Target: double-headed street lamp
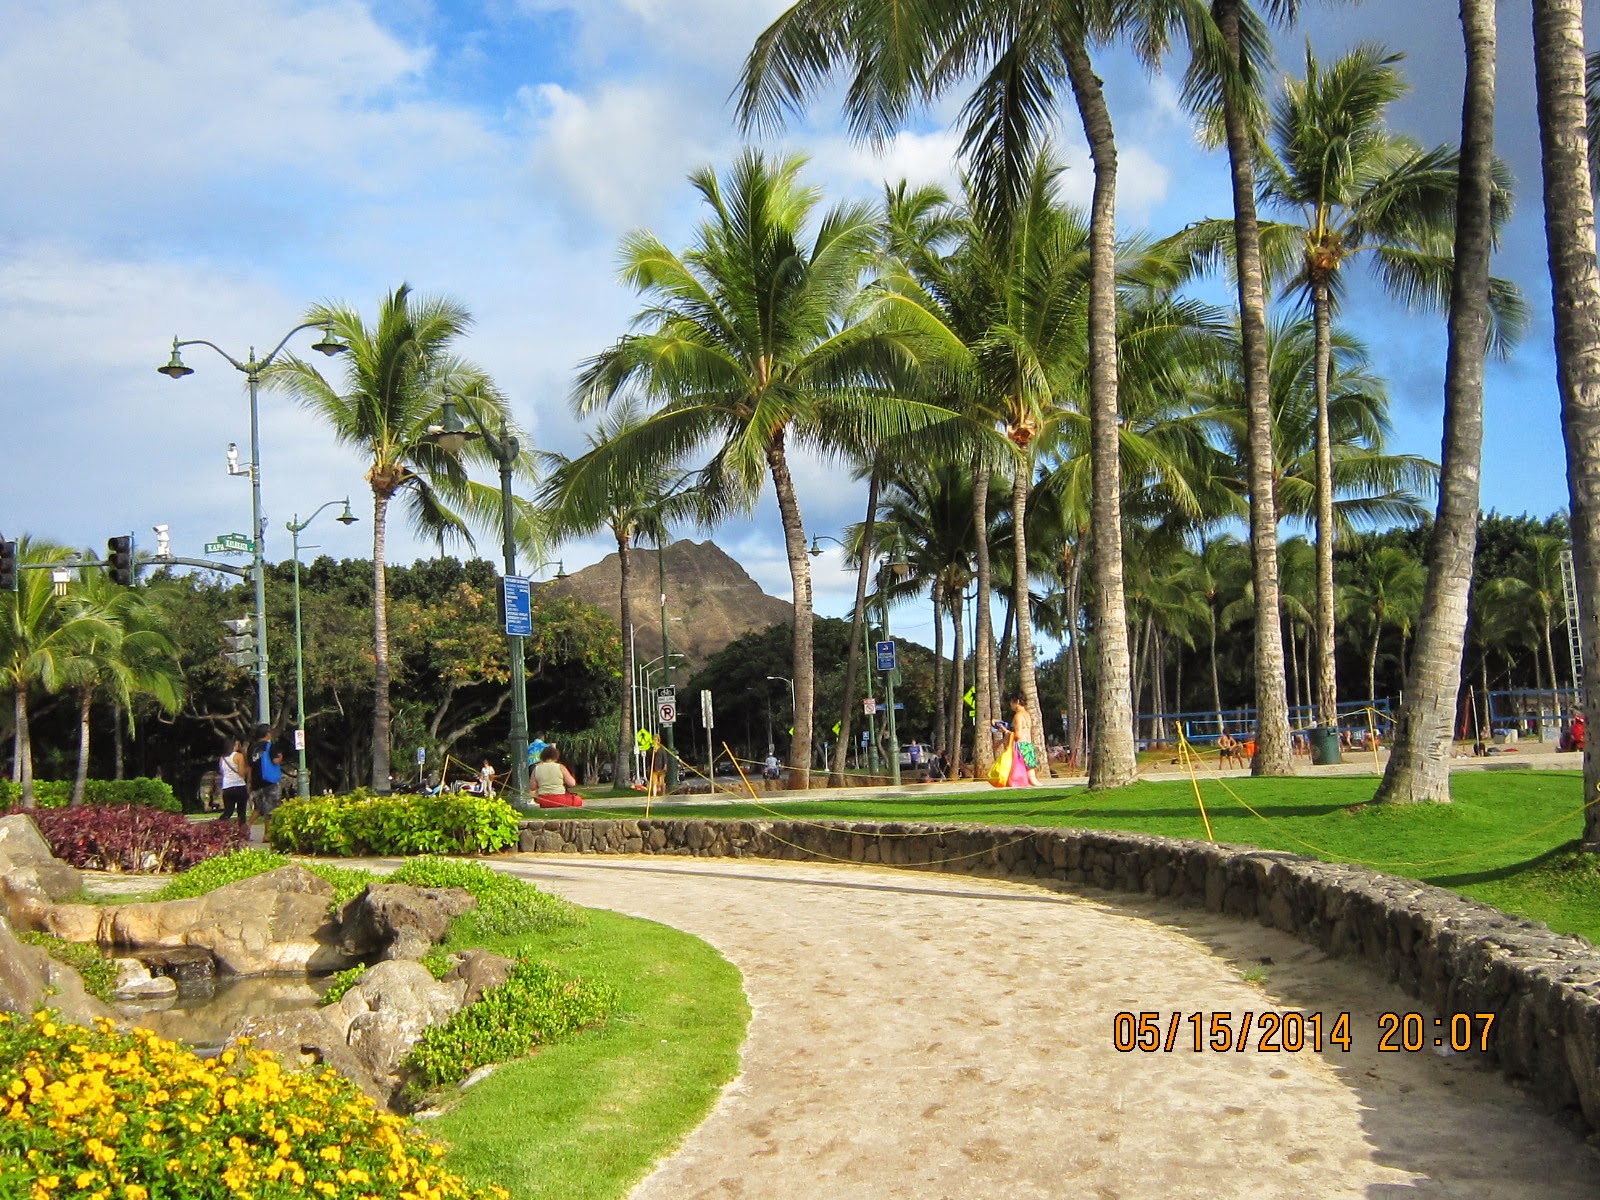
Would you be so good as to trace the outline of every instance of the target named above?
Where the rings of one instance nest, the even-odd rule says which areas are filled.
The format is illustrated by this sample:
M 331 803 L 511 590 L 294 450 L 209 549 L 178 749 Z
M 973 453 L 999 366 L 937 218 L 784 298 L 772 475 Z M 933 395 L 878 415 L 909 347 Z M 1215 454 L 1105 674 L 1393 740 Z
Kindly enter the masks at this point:
M 211 348 L 247 377 L 250 411 L 251 462 L 248 470 L 252 483 L 252 575 L 254 588 L 257 691 L 257 721 L 264 724 L 270 723 L 270 707 L 266 629 L 264 571 L 264 549 L 266 525 L 262 512 L 258 407 L 258 389 L 261 376 L 296 333 L 313 328 L 323 328 L 323 337 L 312 348 L 332 357 L 349 349 L 336 339 L 331 328 L 322 323 L 303 323 L 290 330 L 270 353 L 258 360 L 253 346 L 242 362 L 214 343 L 203 339 L 174 340 L 170 361 L 156 370 L 176 381 L 194 372 L 182 361 L 181 350 L 184 346 L 201 345 Z
M 324 510 L 336 504 L 343 504 L 343 512 L 334 519 L 347 526 L 359 520 L 351 511 L 349 497 L 342 500 L 331 500 L 322 504 L 305 521 L 299 521 L 297 513 L 286 526 L 292 535 L 293 558 L 293 602 L 295 637 L 297 717 L 296 747 L 298 756 L 297 793 L 302 799 L 310 796 L 308 767 L 303 662 L 303 644 L 300 587 L 300 567 L 298 535 Z

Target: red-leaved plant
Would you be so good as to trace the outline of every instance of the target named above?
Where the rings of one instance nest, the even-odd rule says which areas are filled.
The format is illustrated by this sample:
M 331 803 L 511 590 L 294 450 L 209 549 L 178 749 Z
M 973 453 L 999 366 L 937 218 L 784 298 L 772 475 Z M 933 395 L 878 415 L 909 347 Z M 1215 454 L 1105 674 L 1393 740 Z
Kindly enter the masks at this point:
M 176 872 L 247 844 L 243 834 L 234 822 L 218 820 L 191 822 L 183 816 L 137 805 L 121 806 L 89 806 L 55 809 L 37 809 L 28 813 L 37 824 L 55 856 L 79 868 L 136 872 Z

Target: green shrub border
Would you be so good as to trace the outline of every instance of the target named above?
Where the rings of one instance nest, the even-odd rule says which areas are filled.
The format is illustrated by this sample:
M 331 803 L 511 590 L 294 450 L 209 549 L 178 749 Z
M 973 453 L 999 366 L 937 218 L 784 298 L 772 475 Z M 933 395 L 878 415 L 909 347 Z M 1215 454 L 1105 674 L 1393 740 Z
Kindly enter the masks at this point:
M 433 796 L 409 795 L 380 796 L 360 789 L 348 795 L 289 800 L 274 811 L 267 825 L 267 839 L 275 849 L 295 853 L 344 857 L 370 855 L 467 854 L 495 853 L 516 845 L 519 835 L 519 813 L 500 799 L 456 793 Z
M 89 779 L 85 782 L 84 804 L 109 806 L 140 805 L 174 813 L 181 813 L 185 810 L 169 784 L 159 779 L 139 777 L 119 780 Z M 42 808 L 59 808 L 68 806 L 72 789 L 71 781 L 36 780 L 33 786 L 37 805 Z M 0 808 L 15 808 L 21 803 L 21 785 L 10 780 L 0 780 Z

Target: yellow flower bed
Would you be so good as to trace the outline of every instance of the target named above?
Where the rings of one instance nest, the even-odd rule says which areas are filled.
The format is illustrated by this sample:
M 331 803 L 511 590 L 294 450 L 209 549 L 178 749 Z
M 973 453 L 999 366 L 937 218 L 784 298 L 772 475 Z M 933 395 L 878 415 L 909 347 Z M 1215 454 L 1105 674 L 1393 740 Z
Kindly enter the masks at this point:
M 90 1028 L 64 1023 L 50 1010 L 27 1017 L 0 1016 L 0 1200 L 53 1200 L 59 1196 L 96 1200 L 200 1200 L 212 1197 L 344 1197 L 368 1200 L 486 1200 L 509 1193 L 470 1187 L 439 1164 L 443 1151 L 403 1119 L 383 1111 L 337 1072 L 287 1071 L 275 1055 L 244 1049 L 207 1060 L 144 1029 L 124 1034 L 102 1019 Z

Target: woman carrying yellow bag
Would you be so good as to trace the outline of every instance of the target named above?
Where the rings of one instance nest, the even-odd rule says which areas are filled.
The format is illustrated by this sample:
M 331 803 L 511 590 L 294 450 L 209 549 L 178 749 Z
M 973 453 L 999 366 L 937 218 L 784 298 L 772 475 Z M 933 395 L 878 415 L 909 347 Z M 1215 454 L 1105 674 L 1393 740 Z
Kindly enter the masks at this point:
M 988 773 L 987 778 L 991 785 L 1002 788 L 1009 785 L 1015 751 L 1014 746 L 1015 738 L 1013 732 L 1002 722 L 996 721 L 993 727 L 996 732 L 1003 732 L 1004 744 L 997 753 L 993 764 Z

